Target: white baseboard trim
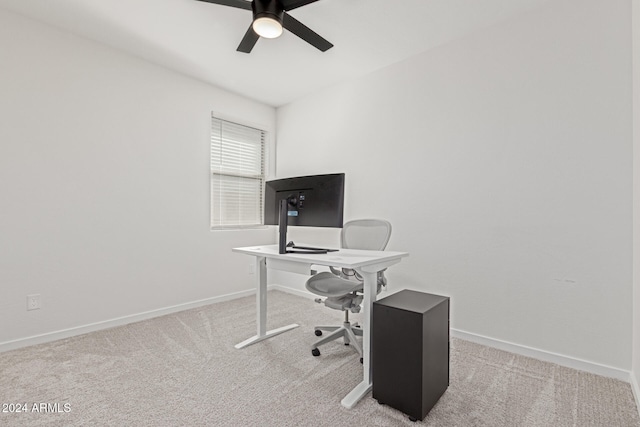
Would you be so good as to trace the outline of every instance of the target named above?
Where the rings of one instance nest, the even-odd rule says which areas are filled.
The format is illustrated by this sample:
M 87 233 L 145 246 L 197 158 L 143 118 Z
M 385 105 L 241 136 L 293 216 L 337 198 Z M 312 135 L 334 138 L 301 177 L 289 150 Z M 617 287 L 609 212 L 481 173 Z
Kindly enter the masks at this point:
M 308 291 L 296 289 L 281 285 L 274 284 L 272 285 L 268 285 L 268 290 L 276 290 L 314 300 L 321 297 Z M 381 293 L 376 297 L 379 299 L 389 296 L 397 291 L 389 291 L 383 289 Z
M 475 334 L 460 330 L 451 329 L 451 336 L 495 348 L 528 357 L 591 373 L 616 379 L 626 382 L 630 382 L 631 372 L 620 369 L 563 355 L 534 348 L 504 341 Z
M 252 289 L 219 296 L 172 306 L 164 308 L 98 322 L 43 334 L 0 343 L 0 352 L 8 351 L 33 345 L 45 343 L 106 329 L 149 319 L 182 311 L 252 295 L 256 293 L 255 289 Z
M 633 371 L 632 371 L 630 375 L 630 382 L 633 394 L 635 399 L 636 405 L 639 414 L 640 416 L 640 387 L 636 378 Z
M 640 395 L 640 391 L 636 382 L 630 382 L 633 378 L 630 372 L 620 369 L 567 356 L 554 353 L 530 347 L 512 343 L 455 329 L 451 329 L 451 336 L 468 341 L 532 358 L 591 373 L 621 380 L 625 382 L 629 382 L 636 387 L 634 391 L 637 402 Z M 288 293 L 310 299 L 318 298 L 318 296 L 312 293 L 279 285 L 271 285 L 267 288 Z
M 40 344 L 141 321 L 161 316 L 217 303 L 253 295 L 257 292 L 254 288 L 247 290 L 168 307 L 71 328 L 0 343 L 0 352 L 8 351 L 33 345 Z M 451 336 L 517 354 L 596 374 L 621 380 L 630 383 L 637 405 L 640 411 L 640 388 L 635 377 L 631 372 L 616 368 L 537 349 L 455 329 L 451 329 Z M 313 300 L 318 296 L 310 292 L 277 285 L 268 285 L 268 290 L 276 290 Z
M 268 290 L 275 290 L 287 293 L 305 298 L 310 299 L 314 299 L 319 298 L 319 296 L 307 291 L 295 289 L 280 285 L 274 284 L 268 286 Z

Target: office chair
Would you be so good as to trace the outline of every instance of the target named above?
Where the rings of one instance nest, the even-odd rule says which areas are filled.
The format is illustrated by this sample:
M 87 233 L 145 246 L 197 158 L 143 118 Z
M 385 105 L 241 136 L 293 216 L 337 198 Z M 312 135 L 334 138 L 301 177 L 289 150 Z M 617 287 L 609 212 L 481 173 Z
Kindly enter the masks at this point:
M 355 335 L 362 336 L 362 330 L 356 323 L 352 325 L 349 321 L 349 312 L 358 313 L 363 299 L 363 278 L 355 270 L 330 268 L 331 272 L 321 272 L 308 279 L 305 285 L 308 290 L 314 294 L 326 297 L 324 301 L 316 298 L 316 302 L 324 303 L 327 307 L 345 312 L 343 326 L 318 326 L 314 328 L 316 336 L 321 336 L 323 331 L 332 332 L 312 345 L 312 356 L 320 356 L 319 346 L 342 337 L 346 346 L 352 344 L 358 353 L 362 363 L 362 348 Z M 341 248 L 383 251 L 389 240 L 392 228 L 390 223 L 384 220 L 365 219 L 350 221 L 344 224 L 341 233 Z M 386 282 L 383 270 L 378 275 L 378 294 Z

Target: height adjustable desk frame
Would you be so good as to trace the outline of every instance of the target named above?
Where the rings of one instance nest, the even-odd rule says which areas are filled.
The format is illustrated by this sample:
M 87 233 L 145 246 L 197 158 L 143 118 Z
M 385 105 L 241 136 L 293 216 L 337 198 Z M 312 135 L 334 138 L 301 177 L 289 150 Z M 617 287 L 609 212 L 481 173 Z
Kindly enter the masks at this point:
M 267 268 L 292 272 L 309 275 L 311 271 L 311 266 L 315 265 L 354 269 L 363 277 L 364 281 L 363 287 L 364 293 L 362 317 L 363 335 L 363 381 L 341 400 L 343 406 L 350 409 L 372 389 L 372 376 L 370 359 L 372 314 L 373 303 L 376 299 L 377 291 L 377 273 L 395 264 L 400 262 L 401 258 L 408 256 L 407 252 L 373 251 L 342 249 L 337 252 L 332 252 L 325 254 L 303 254 L 297 253 L 279 254 L 278 245 L 234 248 L 233 251 L 255 257 L 256 266 L 257 310 L 257 334 L 235 346 L 239 349 L 300 326 L 293 324 L 267 331 L 266 327 L 267 315 Z

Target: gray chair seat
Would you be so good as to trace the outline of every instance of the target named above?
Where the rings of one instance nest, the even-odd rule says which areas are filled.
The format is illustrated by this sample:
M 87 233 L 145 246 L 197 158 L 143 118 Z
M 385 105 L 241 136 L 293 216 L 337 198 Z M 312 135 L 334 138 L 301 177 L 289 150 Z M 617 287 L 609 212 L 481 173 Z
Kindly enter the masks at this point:
M 330 272 L 322 272 L 313 276 L 307 281 L 305 285 L 308 290 L 320 296 L 333 297 L 341 296 L 356 291 L 361 291 L 363 287 L 362 283 L 352 281 L 341 278 Z

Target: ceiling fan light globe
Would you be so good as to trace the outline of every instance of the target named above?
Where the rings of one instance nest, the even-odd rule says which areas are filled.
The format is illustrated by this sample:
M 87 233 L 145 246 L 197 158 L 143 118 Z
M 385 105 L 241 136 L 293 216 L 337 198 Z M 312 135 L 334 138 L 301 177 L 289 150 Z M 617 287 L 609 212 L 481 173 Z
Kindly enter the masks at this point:
M 276 38 L 280 36 L 283 32 L 283 28 L 281 23 L 274 19 L 269 17 L 259 17 L 253 21 L 252 27 L 254 31 L 260 36 L 266 38 Z

